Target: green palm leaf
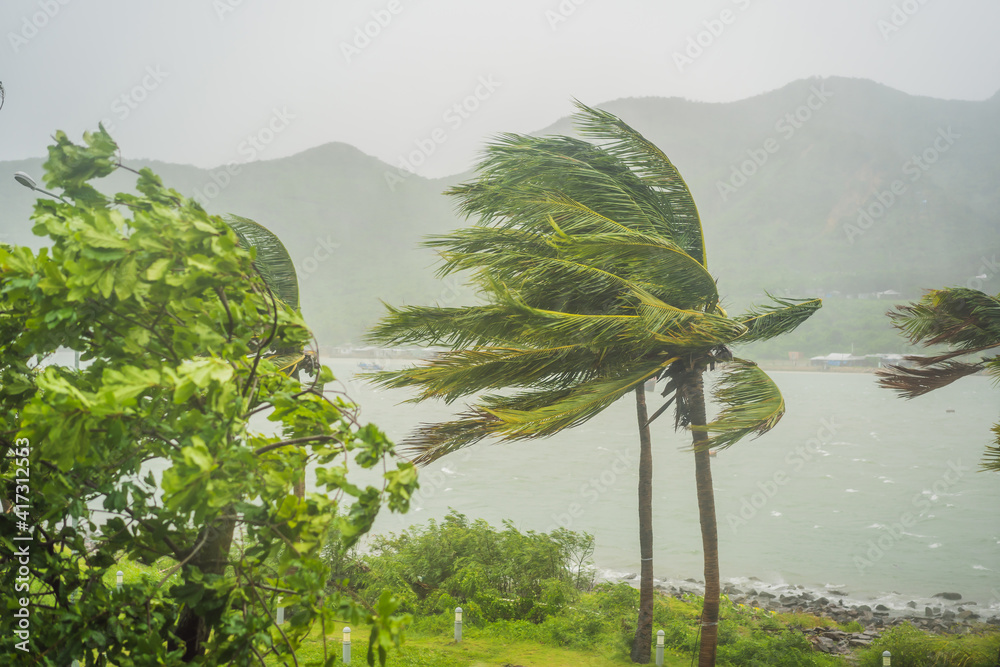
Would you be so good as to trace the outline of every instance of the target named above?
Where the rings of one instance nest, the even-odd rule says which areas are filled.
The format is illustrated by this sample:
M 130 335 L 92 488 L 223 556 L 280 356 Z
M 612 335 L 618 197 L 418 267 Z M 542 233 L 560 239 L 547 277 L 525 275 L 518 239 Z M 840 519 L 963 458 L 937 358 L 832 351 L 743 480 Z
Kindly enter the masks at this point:
M 657 375 L 678 358 L 674 357 L 660 361 L 647 362 L 628 372 L 609 377 L 600 377 L 580 383 L 568 390 L 549 390 L 520 394 L 513 397 L 486 396 L 478 407 L 492 415 L 499 420 L 493 431 L 507 441 L 550 436 L 564 429 L 584 423 L 640 384 Z M 540 405 L 534 405 L 540 396 L 555 396 L 555 400 L 547 401 Z M 526 400 L 532 403 L 531 407 L 526 408 L 521 405 Z
M 691 430 L 712 433 L 708 440 L 701 447 L 724 449 L 734 444 L 742 438 L 752 434 L 758 437 L 773 428 L 782 417 L 785 407 L 782 395 L 773 380 L 753 362 L 735 358 L 724 370 L 721 378 L 713 389 L 713 398 L 725 407 L 715 420 L 703 426 L 691 426 Z
M 225 221 L 235 233 L 244 247 L 257 249 L 254 265 L 276 297 L 294 310 L 299 309 L 299 291 L 297 277 L 294 265 L 286 248 L 275 234 L 261 225 L 250 219 L 230 214 L 223 217 Z
M 981 468 L 986 471 L 1000 472 L 1000 422 L 993 426 L 992 431 L 996 438 L 993 444 L 987 446 Z
M 418 402 L 431 398 L 439 398 L 449 403 L 462 396 L 481 391 L 506 387 L 529 387 L 562 388 L 590 379 L 611 365 L 611 355 L 618 355 L 622 365 L 633 362 L 634 357 L 619 350 L 596 350 L 585 344 L 573 344 L 565 346 L 539 349 L 497 348 L 476 348 L 441 353 L 424 364 L 399 370 L 370 373 L 363 376 L 386 388 L 418 387 L 422 391 L 408 401 Z
M 679 172 L 666 155 L 654 144 L 613 114 L 589 107 L 577 101 L 579 112 L 575 117 L 584 135 L 607 140 L 601 147 L 611 155 L 619 159 L 645 182 L 652 184 L 657 194 L 662 214 L 669 222 L 667 228 L 675 242 L 697 261 L 707 268 L 707 258 L 702 227 L 696 205 L 690 192 Z
M 950 288 L 930 291 L 916 303 L 897 307 L 896 311 L 888 313 L 894 324 L 913 344 L 933 345 L 942 343 L 952 345 L 961 350 L 985 349 L 1000 345 L 1000 298 L 967 288 Z
M 494 224 L 501 227 L 532 225 L 540 229 L 548 223 L 539 214 L 536 202 L 545 192 L 560 193 L 564 201 L 586 202 L 586 207 L 598 215 L 635 230 L 664 235 L 670 231 L 664 227 L 658 200 L 651 188 L 614 157 L 586 142 L 566 137 L 533 137 L 522 135 L 502 135 L 498 141 L 487 148 L 485 157 L 478 167 L 480 177 L 476 183 L 456 187 L 446 192 L 461 198 L 460 210 L 469 216 L 477 215 L 483 225 Z M 555 215 L 556 223 L 563 224 L 559 216 Z M 555 197 L 549 197 L 552 204 L 559 200 Z
M 781 299 L 767 294 L 775 303 L 751 308 L 748 312 L 734 319 L 747 326 L 748 330 L 736 342 L 740 344 L 766 340 L 790 332 L 815 313 L 821 307 L 822 303 L 820 299 Z

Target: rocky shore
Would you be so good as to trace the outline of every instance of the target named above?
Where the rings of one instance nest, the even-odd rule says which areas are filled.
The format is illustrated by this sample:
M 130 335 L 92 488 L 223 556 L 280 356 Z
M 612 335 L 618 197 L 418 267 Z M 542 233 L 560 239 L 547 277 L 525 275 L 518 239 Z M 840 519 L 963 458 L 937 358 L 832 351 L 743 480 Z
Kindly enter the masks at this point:
M 864 628 L 856 633 L 821 627 L 802 630 L 816 649 L 830 654 L 843 654 L 857 648 L 866 646 L 887 628 L 906 622 L 926 631 L 941 634 L 957 634 L 971 631 L 973 625 L 986 623 L 1000 630 L 1000 615 L 981 609 L 976 602 L 963 599 L 959 593 L 944 592 L 934 595 L 932 605 L 911 600 L 902 608 L 892 609 L 881 603 L 865 604 L 856 602 L 846 590 L 811 591 L 800 586 L 786 586 L 776 587 L 752 578 L 749 582 L 738 586 L 730 583 L 723 585 L 723 592 L 733 603 L 776 613 L 798 613 L 819 616 L 844 624 L 855 622 Z M 680 598 L 686 595 L 704 595 L 703 583 L 691 579 L 683 582 L 657 585 L 657 590 L 664 594 Z M 635 583 L 635 575 L 622 578 L 630 583 Z

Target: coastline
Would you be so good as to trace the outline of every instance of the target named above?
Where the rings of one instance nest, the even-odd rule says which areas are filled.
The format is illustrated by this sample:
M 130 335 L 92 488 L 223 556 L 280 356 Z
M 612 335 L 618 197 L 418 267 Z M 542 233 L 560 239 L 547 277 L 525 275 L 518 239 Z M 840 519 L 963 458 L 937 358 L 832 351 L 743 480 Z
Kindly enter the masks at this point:
M 926 631 L 942 634 L 961 633 L 974 624 L 987 624 L 1000 629 L 1000 592 L 994 591 L 992 600 L 970 600 L 955 592 L 943 591 L 929 598 L 892 593 L 871 598 L 851 595 L 849 587 L 831 584 L 822 589 L 811 589 L 800 585 L 768 583 L 755 577 L 728 579 L 722 582 L 722 592 L 732 603 L 779 614 L 810 614 L 842 623 L 857 622 L 867 630 L 881 630 L 907 621 Z M 677 598 L 704 595 L 704 583 L 693 579 L 679 580 L 654 578 L 654 589 L 661 594 Z M 606 570 L 596 579 L 600 582 L 623 583 L 638 587 L 639 579 L 636 573 L 613 573 Z

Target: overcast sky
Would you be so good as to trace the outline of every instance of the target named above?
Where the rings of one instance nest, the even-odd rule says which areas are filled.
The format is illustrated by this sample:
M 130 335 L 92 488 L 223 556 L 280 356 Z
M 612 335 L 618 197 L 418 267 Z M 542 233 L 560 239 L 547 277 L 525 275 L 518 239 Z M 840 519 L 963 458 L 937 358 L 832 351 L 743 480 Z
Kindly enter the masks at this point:
M 0 79 L 7 93 L 0 115 L 0 161 L 43 155 L 51 134 L 59 128 L 76 138 L 104 120 L 127 158 L 153 158 L 205 167 L 286 156 L 331 141 L 347 142 L 398 167 L 400 156 L 417 156 L 409 165 L 425 176 L 440 176 L 468 169 L 478 148 L 495 132 L 535 132 L 571 111 L 571 97 L 593 105 L 623 97 L 654 96 L 721 102 L 746 98 L 813 75 L 869 78 L 910 94 L 981 101 L 1000 91 L 1000 3 L 996 0 L 630 0 L 369 0 L 325 2 L 318 0 L 176 0 L 156 2 L 128 0 L 4 0 L 0 5 Z

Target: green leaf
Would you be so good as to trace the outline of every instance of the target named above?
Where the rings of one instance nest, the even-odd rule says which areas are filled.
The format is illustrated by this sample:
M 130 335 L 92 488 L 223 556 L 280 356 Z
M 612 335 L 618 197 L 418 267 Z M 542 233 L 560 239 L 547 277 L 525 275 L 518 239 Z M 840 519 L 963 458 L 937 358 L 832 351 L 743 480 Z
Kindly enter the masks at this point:
M 770 377 L 753 362 L 740 359 L 735 359 L 723 369 L 723 375 L 714 388 L 713 398 L 725 407 L 715 420 L 703 426 L 695 425 L 690 426 L 691 430 L 715 434 L 701 443 L 699 447 L 726 449 L 748 435 L 759 437 L 775 426 L 784 414 L 785 406 L 781 393 Z

